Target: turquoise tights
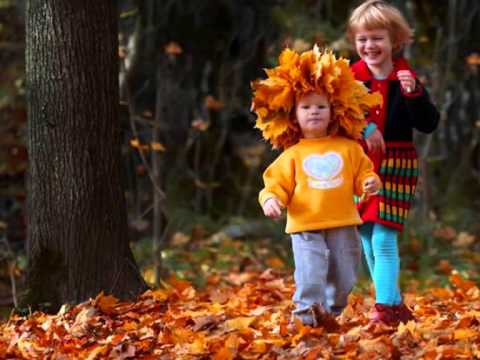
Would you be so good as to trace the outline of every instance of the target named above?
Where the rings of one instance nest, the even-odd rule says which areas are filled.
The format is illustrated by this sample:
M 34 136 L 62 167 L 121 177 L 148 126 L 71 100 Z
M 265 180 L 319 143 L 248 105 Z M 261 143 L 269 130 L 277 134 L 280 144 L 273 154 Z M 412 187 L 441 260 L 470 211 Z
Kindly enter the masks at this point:
M 363 249 L 369 270 L 374 283 L 376 295 L 376 303 L 388 305 L 397 305 L 401 303 L 401 297 L 398 283 L 400 262 L 397 241 L 398 235 L 398 231 L 378 223 L 367 222 L 360 226 L 360 233 Z

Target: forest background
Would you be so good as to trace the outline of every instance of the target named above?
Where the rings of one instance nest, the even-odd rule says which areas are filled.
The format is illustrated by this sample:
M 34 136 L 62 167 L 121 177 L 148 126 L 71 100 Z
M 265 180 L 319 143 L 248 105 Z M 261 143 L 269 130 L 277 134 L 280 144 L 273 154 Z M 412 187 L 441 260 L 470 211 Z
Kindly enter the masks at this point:
M 119 4 L 120 110 L 123 139 L 122 151 L 130 243 L 145 280 L 152 285 L 173 274 L 202 287 L 211 275 L 267 267 L 290 271 L 292 263 L 288 239 L 283 232 L 283 224 L 264 219 L 257 201 L 263 169 L 277 154 L 264 143 L 254 128 L 254 115 L 249 111 L 251 95 L 250 81 L 263 76 L 262 68 L 275 66 L 280 49 L 288 46 L 298 51 L 309 49 L 314 43 L 335 49 L 336 54 L 355 59 L 355 53 L 344 36 L 346 18 L 358 1 L 304 0 L 275 0 L 145 1 L 121 0 Z M 473 0 L 400 0 L 391 2 L 402 10 L 415 30 L 415 41 L 405 54 L 429 90 L 441 113 L 441 125 L 432 136 L 417 136 L 422 175 L 416 205 L 401 241 L 403 282 L 420 286 L 445 283 L 453 268 L 474 281 L 480 280 L 480 226 L 478 220 L 480 202 L 480 2 Z M 27 260 L 25 250 L 26 231 L 27 123 L 25 77 L 25 5 L 23 1 L 0 0 L 0 304 L 6 316 L 21 292 Z M 77 136 L 89 137 L 86 131 Z

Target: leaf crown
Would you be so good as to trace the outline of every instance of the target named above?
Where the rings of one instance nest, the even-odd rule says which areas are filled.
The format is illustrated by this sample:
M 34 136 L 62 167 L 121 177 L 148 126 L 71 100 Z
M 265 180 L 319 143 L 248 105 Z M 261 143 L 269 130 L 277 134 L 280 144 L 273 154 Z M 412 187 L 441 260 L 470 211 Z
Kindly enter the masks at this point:
M 284 149 L 298 142 L 302 135 L 298 124 L 294 120 L 295 104 L 302 96 L 312 92 L 323 92 L 327 97 L 331 105 L 334 128 L 333 132 L 355 139 L 359 139 L 366 124 L 365 114 L 371 107 L 382 105 L 382 96 L 378 93 L 370 93 L 368 88 L 361 82 L 356 80 L 347 60 L 343 58 L 336 58 L 332 50 L 327 49 L 321 52 L 316 44 L 312 50 L 306 51 L 300 54 L 288 48 L 282 51 L 279 57 L 279 65 L 270 69 L 265 69 L 268 78 L 254 81 L 251 85 L 254 92 L 252 103 L 252 110 L 256 115 L 256 128 L 260 129 L 264 138 L 275 148 Z

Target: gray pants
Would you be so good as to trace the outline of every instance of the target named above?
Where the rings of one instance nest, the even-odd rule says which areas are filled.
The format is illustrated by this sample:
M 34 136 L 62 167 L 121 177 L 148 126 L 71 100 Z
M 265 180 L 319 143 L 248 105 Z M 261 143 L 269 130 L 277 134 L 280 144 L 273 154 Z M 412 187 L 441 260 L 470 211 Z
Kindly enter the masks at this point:
M 293 314 L 298 317 L 306 324 L 312 324 L 310 310 L 313 304 L 321 304 L 325 310 L 336 315 L 340 314 L 347 304 L 347 298 L 357 279 L 357 272 L 360 262 L 361 250 L 357 226 L 348 226 L 317 231 L 291 234 L 295 268 L 294 278 L 296 286 L 296 290 L 293 299 L 296 306 Z M 334 291 L 327 302 L 327 284 L 331 284 Z

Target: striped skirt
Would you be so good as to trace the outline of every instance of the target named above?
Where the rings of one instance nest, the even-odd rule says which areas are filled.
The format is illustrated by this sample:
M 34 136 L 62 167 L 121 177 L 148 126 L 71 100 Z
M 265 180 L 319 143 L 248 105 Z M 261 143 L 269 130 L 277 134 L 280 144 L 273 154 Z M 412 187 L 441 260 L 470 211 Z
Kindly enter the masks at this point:
M 387 148 L 379 169 L 379 175 L 382 181 L 383 185 L 378 195 L 379 199 L 378 217 L 385 221 L 403 225 L 408 215 L 409 210 L 414 199 L 415 190 L 419 174 L 417 154 L 412 142 L 388 142 L 386 145 Z

